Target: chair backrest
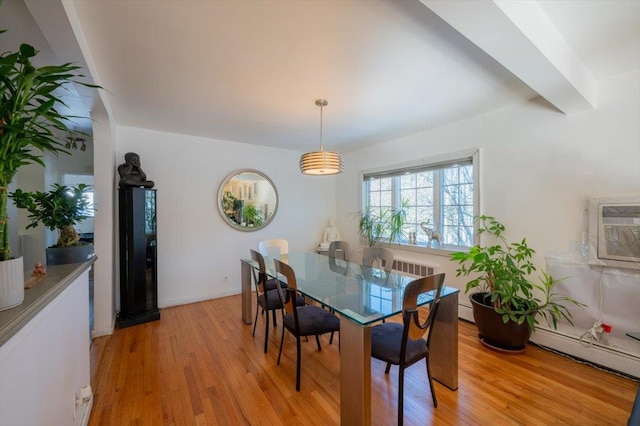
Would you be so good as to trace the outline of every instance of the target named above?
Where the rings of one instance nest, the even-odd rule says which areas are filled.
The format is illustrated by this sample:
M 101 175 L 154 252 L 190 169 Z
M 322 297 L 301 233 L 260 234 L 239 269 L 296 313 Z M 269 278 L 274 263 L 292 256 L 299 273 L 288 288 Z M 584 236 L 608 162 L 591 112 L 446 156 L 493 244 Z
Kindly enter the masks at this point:
M 268 240 L 264 240 L 259 242 L 258 247 L 259 252 L 264 256 L 269 256 L 284 255 L 288 254 L 289 250 L 288 245 L 288 241 L 284 239 L 270 239 Z
M 287 264 L 282 262 L 278 259 L 274 259 L 275 268 L 277 273 L 282 275 L 286 278 L 287 284 L 286 288 L 282 287 L 281 284 L 280 278 L 278 275 L 277 284 L 278 294 L 279 294 L 284 307 L 287 314 L 295 313 L 297 285 L 295 273 L 291 267 Z M 297 326 L 297 314 L 296 316 L 296 328 Z
M 264 258 L 260 253 L 254 250 L 250 249 L 250 254 L 252 260 L 258 263 L 259 267 L 256 276 L 256 269 L 252 267 L 252 271 L 256 288 L 257 293 L 264 293 L 265 289 L 266 275 L 266 267 L 265 263 Z
M 414 340 L 421 338 L 424 334 L 428 332 L 427 343 L 431 333 L 433 321 L 437 311 L 441 295 L 445 274 L 443 273 L 417 279 L 408 284 L 405 290 L 403 300 L 403 321 L 404 325 L 403 348 L 406 343 L 406 336 Z M 430 291 L 434 291 L 433 300 L 424 308 L 429 310 L 428 314 L 425 320 L 421 322 L 417 302 L 419 296 Z
M 330 258 L 340 258 L 346 261 L 348 261 L 349 256 L 348 256 L 351 249 L 350 243 L 343 241 L 332 241 L 329 246 L 329 254 L 328 252 Z
M 366 247 L 364 250 L 363 265 L 371 267 L 376 259 L 380 259 L 382 262 L 382 267 L 387 273 L 391 272 L 394 260 L 394 254 L 392 250 L 386 248 L 378 247 Z

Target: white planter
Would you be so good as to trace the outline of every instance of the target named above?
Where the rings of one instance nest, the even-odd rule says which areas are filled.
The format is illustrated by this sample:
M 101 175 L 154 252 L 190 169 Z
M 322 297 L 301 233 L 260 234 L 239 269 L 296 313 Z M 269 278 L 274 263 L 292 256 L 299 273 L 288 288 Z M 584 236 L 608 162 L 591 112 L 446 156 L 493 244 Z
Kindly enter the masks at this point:
M 4 261 L 0 261 L 0 311 L 15 307 L 21 304 L 24 300 L 24 280 L 23 257 Z

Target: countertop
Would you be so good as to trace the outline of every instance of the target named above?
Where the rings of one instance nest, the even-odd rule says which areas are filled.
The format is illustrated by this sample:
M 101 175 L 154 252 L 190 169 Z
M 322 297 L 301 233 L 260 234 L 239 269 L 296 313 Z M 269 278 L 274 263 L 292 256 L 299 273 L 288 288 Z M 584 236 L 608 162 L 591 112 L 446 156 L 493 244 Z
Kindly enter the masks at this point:
M 0 312 L 0 346 L 4 345 L 7 341 L 19 331 L 84 272 L 90 268 L 96 260 L 96 256 L 91 257 L 93 258 L 81 263 L 46 266 L 47 275 L 30 289 L 25 289 L 25 293 L 24 302 L 20 305 Z

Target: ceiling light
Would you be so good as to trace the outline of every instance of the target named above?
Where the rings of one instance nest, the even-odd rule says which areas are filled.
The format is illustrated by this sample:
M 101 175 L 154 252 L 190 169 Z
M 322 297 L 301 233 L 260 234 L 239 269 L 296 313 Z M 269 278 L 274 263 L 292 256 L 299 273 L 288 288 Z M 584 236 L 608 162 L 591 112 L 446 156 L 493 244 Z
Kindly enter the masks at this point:
M 86 151 L 87 147 L 85 139 L 81 138 L 78 138 L 71 136 L 66 137 L 67 141 L 64 146 L 64 147 L 69 150 L 75 150 Z M 80 147 L 78 144 L 81 143 Z
M 331 175 L 341 173 L 343 169 L 343 161 L 341 156 L 339 153 L 323 150 L 322 137 L 322 127 L 323 107 L 329 103 L 323 99 L 318 99 L 314 103 L 321 108 L 320 121 L 320 150 L 303 154 L 300 159 L 300 168 L 303 173 L 311 175 Z

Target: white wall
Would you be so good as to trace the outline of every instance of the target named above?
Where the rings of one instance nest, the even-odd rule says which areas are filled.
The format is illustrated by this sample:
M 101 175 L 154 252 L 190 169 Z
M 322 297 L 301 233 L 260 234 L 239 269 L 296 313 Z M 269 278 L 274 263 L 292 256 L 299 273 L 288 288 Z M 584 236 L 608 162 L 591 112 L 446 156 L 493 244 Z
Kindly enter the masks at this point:
M 538 100 L 347 154 L 345 158 L 345 172 L 339 176 L 336 209 L 337 223 L 346 239 L 357 243 L 357 223 L 350 214 L 361 209 L 359 171 L 472 148 L 480 148 L 480 213 L 494 216 L 506 225 L 508 238 L 517 239 L 526 236 L 529 243 L 537 252 L 535 260 L 539 270 L 545 270 L 545 252 L 573 250 L 581 239 L 585 199 L 598 196 L 640 196 L 640 70 L 598 81 L 598 107 L 594 110 L 567 116 L 550 107 L 544 100 Z M 439 270 L 447 274 L 446 284 L 464 290 L 465 279 L 455 277 L 455 265 L 446 257 L 397 250 L 396 255 L 440 266 Z M 627 317 L 635 317 L 638 323 L 638 312 L 627 312 Z M 467 297 L 461 296 L 461 305 L 469 305 Z
M 90 385 L 90 352 L 88 290 L 88 271 L 85 271 L 19 331 L 0 347 L 0 424 L 4 426 L 17 425 L 80 425 L 87 419 L 90 411 L 90 402 L 75 406 L 74 399 L 84 385 Z
M 285 238 L 289 241 L 291 251 L 314 250 L 320 242 L 328 218 L 334 215 L 335 197 L 335 177 L 315 177 L 301 174 L 298 164 L 300 153 L 292 151 L 239 143 L 119 126 L 117 132 L 116 165 L 123 163 L 126 151 L 140 154 L 142 169 L 157 188 L 158 230 L 158 295 L 160 307 L 168 306 L 240 293 L 240 259 L 249 257 L 249 248 L 256 248 L 260 239 Z M 264 173 L 275 183 L 279 196 L 278 210 L 272 222 L 260 231 L 248 232 L 235 230 L 225 223 L 218 210 L 216 200 L 219 187 L 229 173 L 242 168 L 252 168 Z

